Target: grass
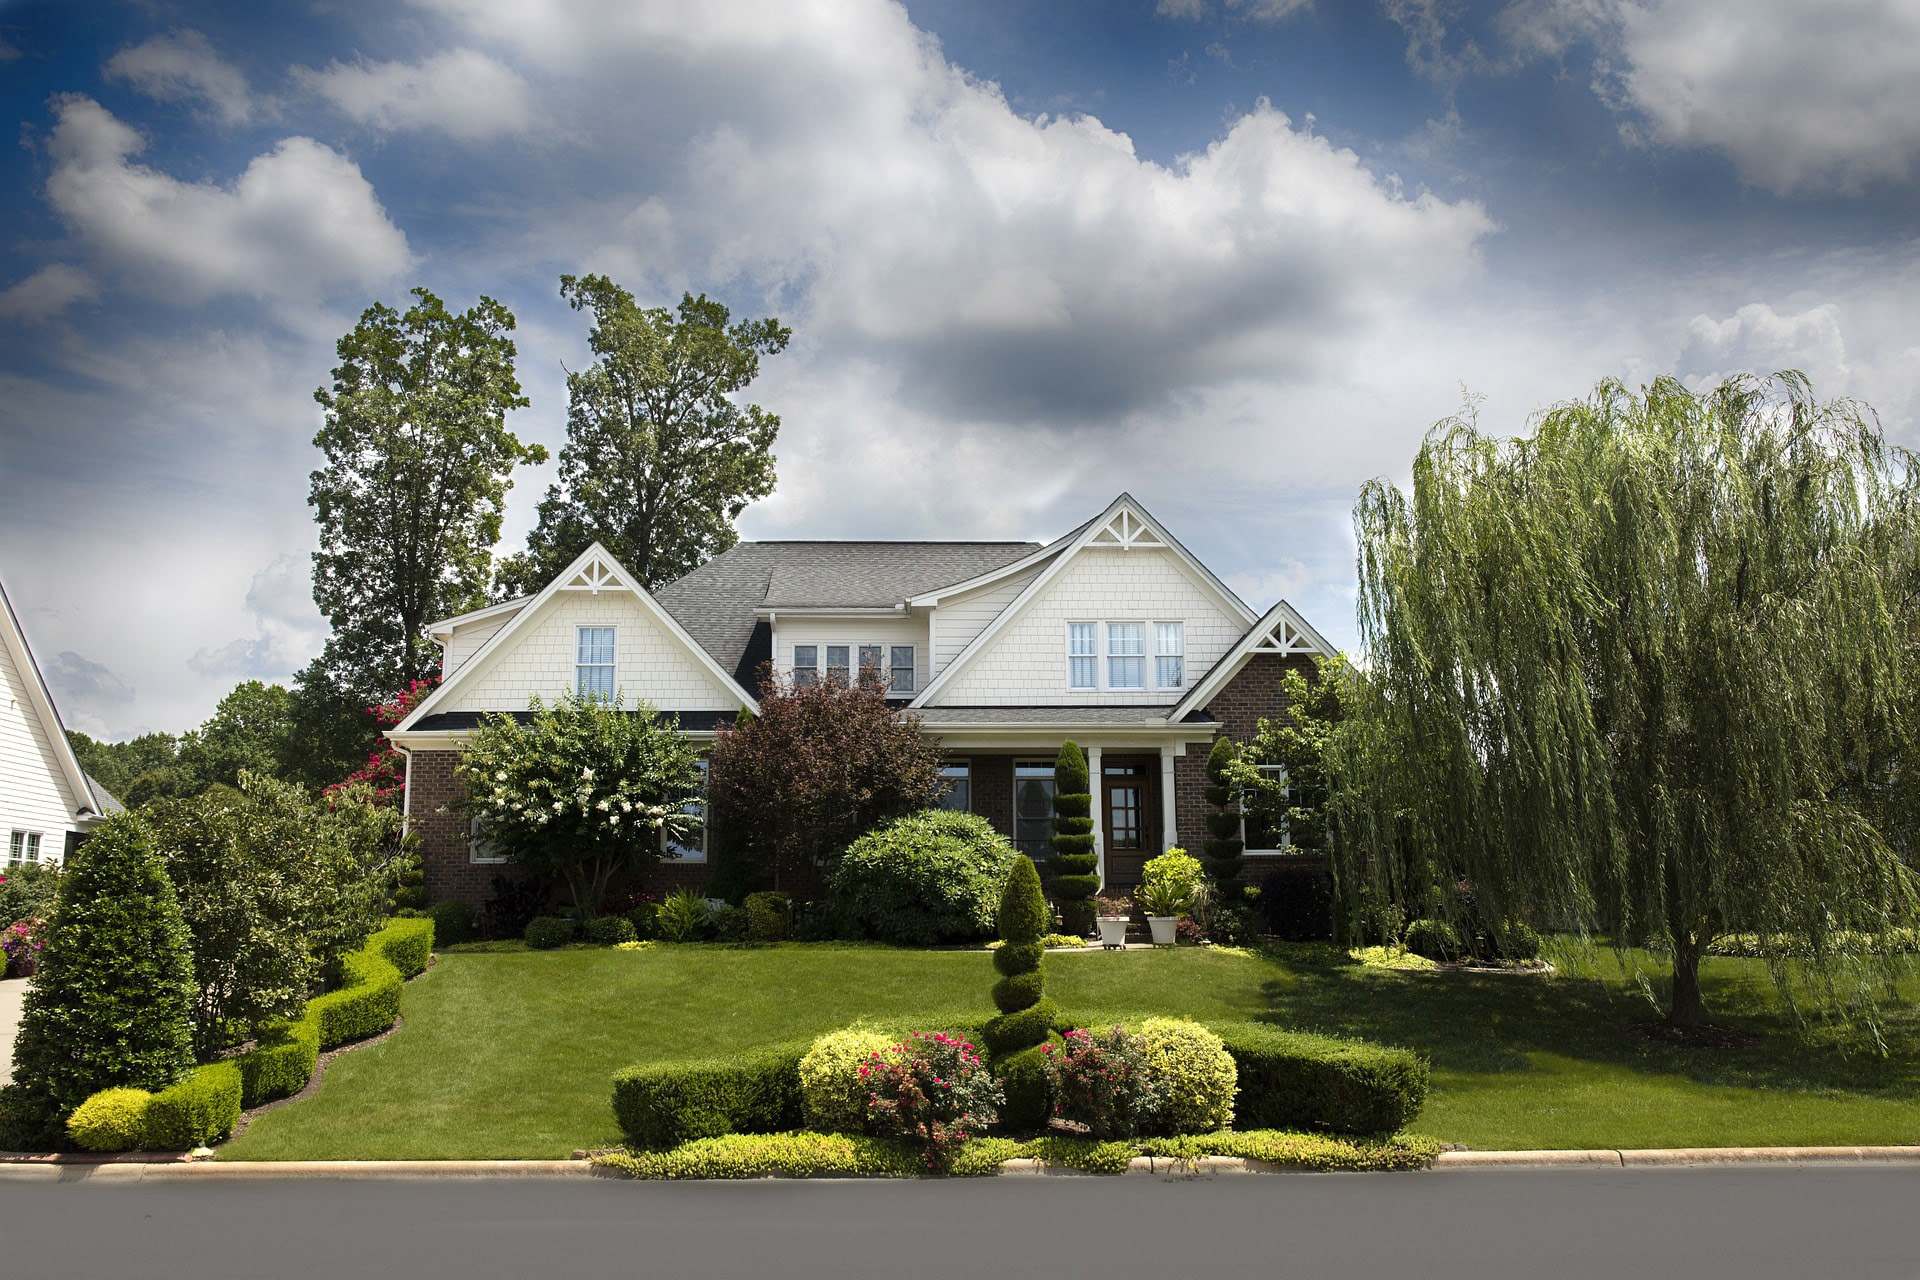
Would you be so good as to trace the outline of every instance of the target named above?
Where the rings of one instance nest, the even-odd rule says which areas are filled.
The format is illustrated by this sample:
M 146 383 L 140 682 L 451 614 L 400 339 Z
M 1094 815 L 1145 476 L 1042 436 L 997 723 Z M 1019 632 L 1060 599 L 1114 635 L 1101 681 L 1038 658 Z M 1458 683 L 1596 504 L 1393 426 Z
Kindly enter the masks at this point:
M 1642 1039 L 1625 1028 L 1657 1016 L 1626 975 L 1603 963 L 1563 976 L 1403 972 L 1360 964 L 1330 948 L 1298 947 L 1258 956 L 1190 950 L 1063 955 L 1048 961 L 1048 993 L 1088 1023 L 1134 1014 L 1173 1013 L 1208 1020 L 1255 1018 L 1289 1027 L 1345 1033 L 1425 1050 L 1434 1062 L 1434 1092 L 1414 1132 L 1479 1148 L 1878 1144 L 1920 1142 L 1920 1014 L 1910 989 L 1886 1017 L 1886 1056 L 1827 1032 L 1802 1033 L 1779 1007 L 1759 962 L 1710 959 L 1701 976 L 1717 1021 L 1760 1037 L 1746 1049 L 1687 1050 Z M 261 1116 L 221 1157 L 245 1159 L 549 1158 L 618 1142 L 609 1105 L 610 1074 L 638 1062 L 718 1053 L 815 1034 L 863 1018 L 948 1022 L 989 1016 L 992 970 L 984 954 L 793 944 L 764 950 L 699 947 L 446 955 L 405 991 L 399 1032 L 333 1063 L 317 1096 Z

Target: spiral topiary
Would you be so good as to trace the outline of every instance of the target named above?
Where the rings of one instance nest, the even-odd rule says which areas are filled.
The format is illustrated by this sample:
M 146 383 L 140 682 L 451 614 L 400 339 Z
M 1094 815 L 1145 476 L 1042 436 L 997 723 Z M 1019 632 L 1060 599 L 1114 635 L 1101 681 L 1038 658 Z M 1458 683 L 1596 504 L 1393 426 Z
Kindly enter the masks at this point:
M 1095 909 L 1092 899 L 1100 886 L 1091 807 L 1089 772 L 1083 751 L 1070 739 L 1062 744 L 1055 762 L 1054 830 L 1051 887 L 1066 933 L 1085 936 L 1093 930 Z
M 998 930 L 1005 945 L 994 952 L 994 966 L 1002 976 L 993 988 L 993 998 L 1001 1013 L 983 1027 L 982 1038 L 992 1057 L 994 1074 L 1007 1092 L 1001 1119 L 1013 1129 L 1038 1129 L 1046 1123 L 1050 1105 L 1040 1048 L 1048 1039 L 1058 1009 L 1044 993 L 1044 942 L 1052 924 L 1035 866 L 1028 857 L 1019 857 L 1001 895 Z
M 1236 882 L 1242 866 L 1241 816 L 1238 806 L 1239 794 L 1231 775 L 1239 754 L 1237 744 L 1223 736 L 1214 745 L 1207 758 L 1205 798 L 1215 809 L 1206 815 L 1209 836 L 1204 845 L 1205 867 L 1225 901 L 1238 899 L 1240 886 Z

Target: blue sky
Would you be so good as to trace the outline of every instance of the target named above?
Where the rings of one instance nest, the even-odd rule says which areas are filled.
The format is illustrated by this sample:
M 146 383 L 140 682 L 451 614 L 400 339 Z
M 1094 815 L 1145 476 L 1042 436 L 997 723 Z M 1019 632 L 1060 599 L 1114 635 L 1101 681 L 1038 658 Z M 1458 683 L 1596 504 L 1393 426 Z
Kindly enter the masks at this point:
M 71 724 L 108 736 L 191 727 L 239 678 L 285 679 L 325 638 L 309 598 L 307 476 L 332 344 L 365 306 L 422 283 L 459 307 L 488 292 L 520 317 L 520 375 L 533 402 L 514 429 L 557 450 L 564 431 L 563 364 L 585 359 L 584 325 L 556 296 L 560 273 L 603 270 L 653 302 L 699 289 L 796 329 L 751 394 L 783 417 L 779 491 L 743 517 L 746 537 L 1052 537 L 1130 489 L 1257 607 L 1284 595 L 1340 643 L 1354 638 L 1351 503 L 1368 477 L 1401 477 L 1425 429 L 1476 396 L 1483 426 L 1518 433 L 1533 412 L 1613 376 L 1637 383 L 1668 372 L 1704 387 L 1734 372 L 1804 368 L 1821 394 L 1864 398 L 1904 443 L 1920 437 L 1920 200 L 1920 0 L 1494 0 L 1139 0 L 655 3 L 638 0 L 402 0 L 381 4 L 50 4 L 0 1 L 0 90 L 19 144 L 0 151 L 0 569 Z M 549 473 L 518 475 L 503 551 L 519 545 Z

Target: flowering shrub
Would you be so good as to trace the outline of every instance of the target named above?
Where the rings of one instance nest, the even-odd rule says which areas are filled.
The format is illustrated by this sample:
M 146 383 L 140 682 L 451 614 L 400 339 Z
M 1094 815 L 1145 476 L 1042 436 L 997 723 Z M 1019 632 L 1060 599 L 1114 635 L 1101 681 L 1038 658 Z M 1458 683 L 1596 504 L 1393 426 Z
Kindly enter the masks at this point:
M 915 1032 L 907 1042 L 873 1053 L 858 1074 L 869 1084 L 867 1124 L 877 1136 L 902 1138 L 921 1144 L 925 1166 L 935 1172 L 947 1171 L 959 1146 L 995 1121 L 1005 1096 L 970 1044 L 944 1034 Z
M 0 972 L 29 975 L 34 972 L 45 942 L 46 924 L 44 919 L 35 918 L 16 922 L 0 932 L 0 952 L 4 952 L 5 962 L 0 968 Z
M 400 807 L 404 800 L 406 770 L 404 758 L 383 735 L 377 747 L 369 754 L 366 765 L 324 791 L 330 799 L 359 781 L 372 787 L 373 802 L 380 805 Z M 398 725 L 431 693 L 439 681 L 435 680 L 413 680 L 407 689 L 385 702 L 366 709 L 374 717 L 382 733 Z
M 1054 1111 L 1061 1118 L 1085 1125 L 1094 1139 L 1131 1137 L 1140 1131 L 1168 1098 L 1168 1087 L 1149 1070 L 1139 1039 L 1117 1025 L 1102 1033 L 1078 1028 L 1067 1033 L 1063 1046 L 1043 1045 L 1048 1081 L 1056 1101 Z

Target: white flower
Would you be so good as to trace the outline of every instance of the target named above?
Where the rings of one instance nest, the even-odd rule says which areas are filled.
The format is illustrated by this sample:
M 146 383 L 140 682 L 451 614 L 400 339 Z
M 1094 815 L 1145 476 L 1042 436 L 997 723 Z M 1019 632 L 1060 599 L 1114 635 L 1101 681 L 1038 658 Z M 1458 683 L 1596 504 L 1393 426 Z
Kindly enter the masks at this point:
M 623 797 L 620 802 L 622 812 L 631 813 L 633 807 L 630 801 Z
M 602 798 L 595 807 L 602 812 L 606 812 L 610 811 L 611 805 L 609 800 Z
M 581 776 L 585 780 L 592 780 L 594 777 L 594 771 L 589 767 L 583 767 Z
M 620 816 L 617 814 L 613 814 L 608 820 L 610 826 L 615 826 L 617 827 L 620 821 Z
M 508 778 L 508 775 L 506 771 L 503 770 L 496 773 L 496 780 L 505 782 Z
M 563 802 L 555 800 L 552 804 L 552 810 L 556 813 L 562 812 L 564 808 Z

